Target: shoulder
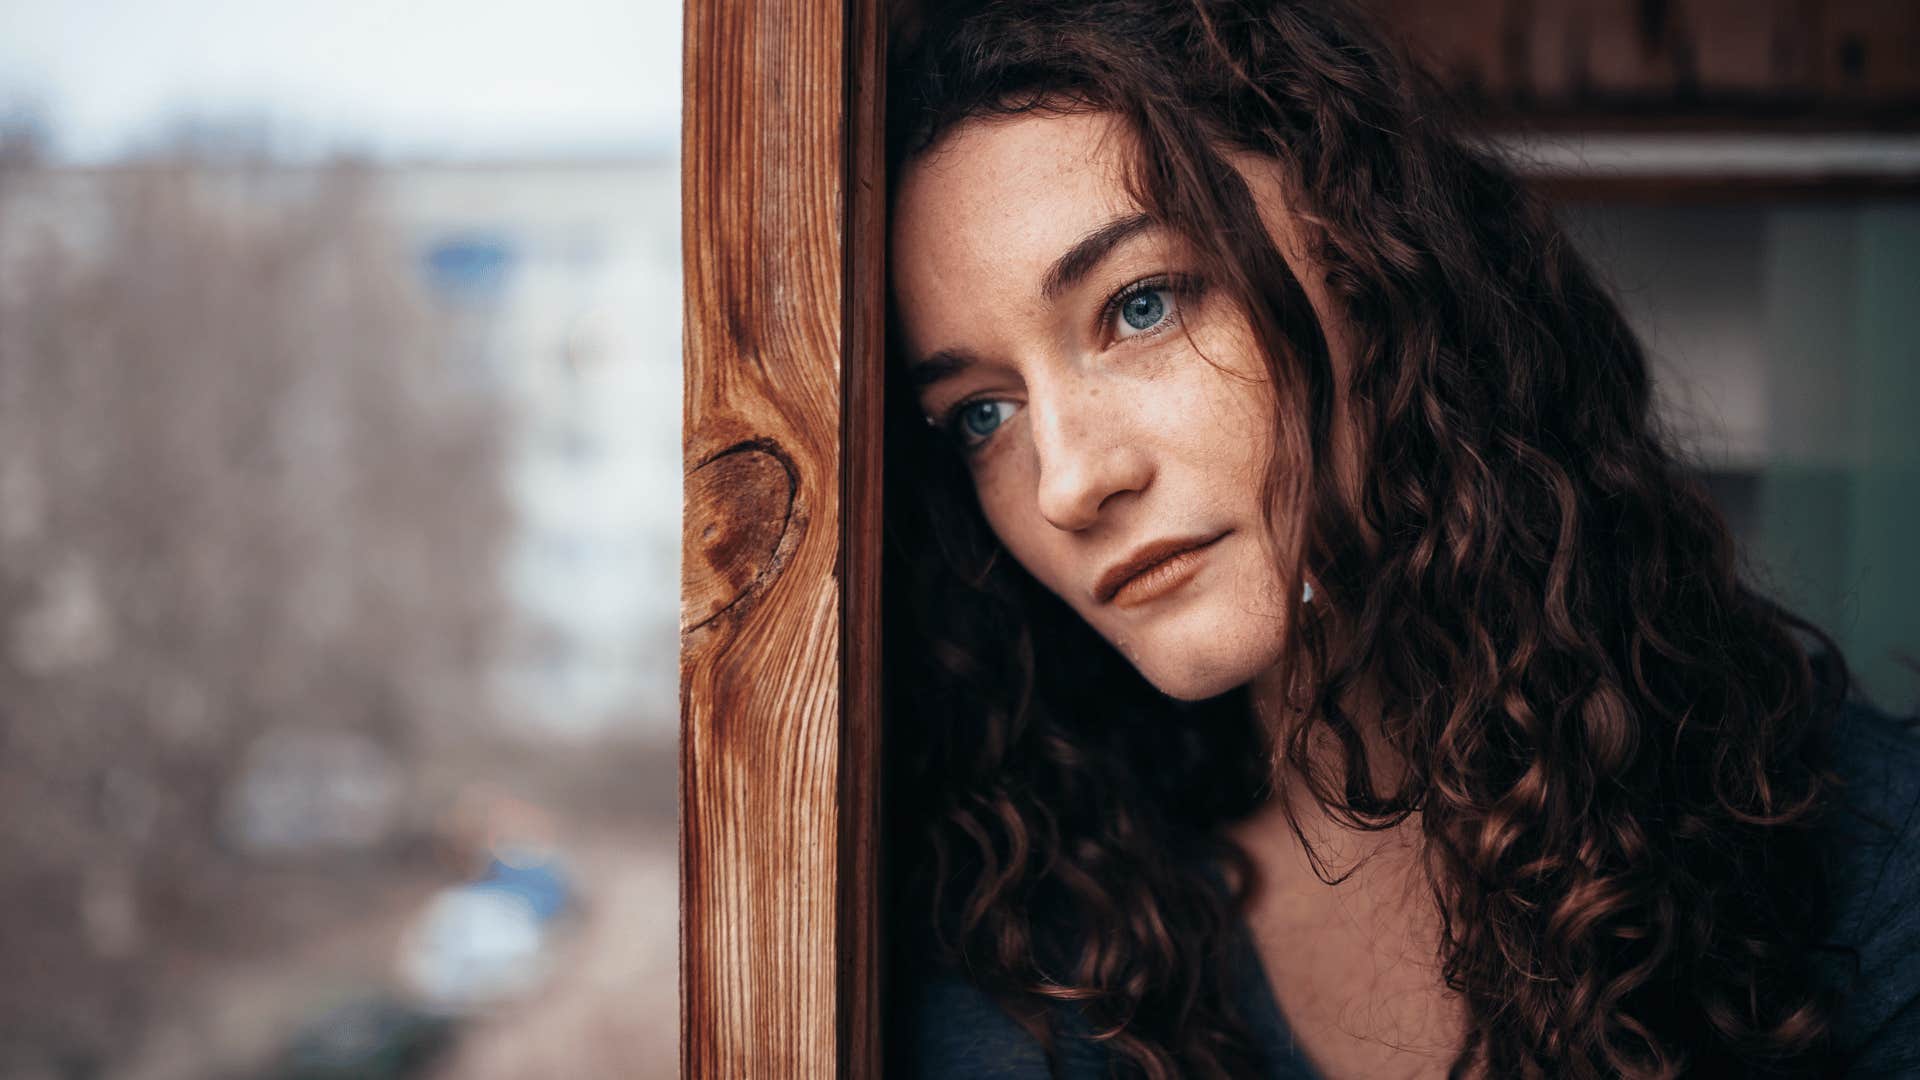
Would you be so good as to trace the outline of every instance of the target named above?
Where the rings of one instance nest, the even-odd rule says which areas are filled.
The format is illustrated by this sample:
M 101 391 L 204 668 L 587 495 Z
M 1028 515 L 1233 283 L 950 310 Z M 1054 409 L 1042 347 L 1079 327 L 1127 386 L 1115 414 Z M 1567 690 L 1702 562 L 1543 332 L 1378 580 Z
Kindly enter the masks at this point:
M 895 1069 L 920 1080 L 955 1080 L 990 1077 L 1005 1080 L 1048 1080 L 1052 1078 L 1041 1043 L 1017 1022 L 993 996 L 952 966 L 915 964 L 901 973 L 906 982 L 900 997 Z M 1077 1010 L 1061 1005 L 1052 1010 L 1064 1080 L 1089 1080 L 1106 1076 L 1107 1055 L 1103 1047 L 1091 1039 L 1091 1031 Z
M 1914 720 L 1898 718 L 1862 702 L 1846 702 L 1826 738 L 1830 763 L 1842 782 L 1824 826 L 1835 898 L 1835 931 L 1862 940 L 1884 933 L 1890 920 L 1909 911 L 1920 887 L 1920 732 Z
M 1920 943 L 1920 737 L 1913 720 L 1898 718 L 1862 702 L 1847 702 L 1828 735 L 1830 762 L 1842 782 L 1823 832 L 1831 898 L 1830 941 L 1852 952 L 1836 955 L 1830 968 L 1844 995 L 1834 1019 L 1836 1040 L 1843 1051 L 1855 1056 L 1855 1068 L 1920 1068 Z

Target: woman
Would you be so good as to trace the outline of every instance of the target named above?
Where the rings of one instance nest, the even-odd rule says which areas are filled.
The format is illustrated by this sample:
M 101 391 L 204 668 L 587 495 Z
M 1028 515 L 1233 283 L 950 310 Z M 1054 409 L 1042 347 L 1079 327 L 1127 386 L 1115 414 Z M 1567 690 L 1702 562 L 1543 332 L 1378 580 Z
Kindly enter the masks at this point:
M 1237 1077 L 1798 1075 L 1920 1066 L 1916 979 L 1901 962 L 1919 939 L 1911 818 L 1920 756 L 1909 733 L 1846 697 L 1848 673 L 1829 637 L 1740 582 L 1728 529 L 1655 423 L 1642 347 L 1539 200 L 1441 121 L 1440 97 L 1338 3 L 1210 0 L 1046 2 L 938 8 L 895 40 L 890 251 L 894 344 L 889 453 L 890 857 L 897 869 L 894 1068 L 909 1075 Z

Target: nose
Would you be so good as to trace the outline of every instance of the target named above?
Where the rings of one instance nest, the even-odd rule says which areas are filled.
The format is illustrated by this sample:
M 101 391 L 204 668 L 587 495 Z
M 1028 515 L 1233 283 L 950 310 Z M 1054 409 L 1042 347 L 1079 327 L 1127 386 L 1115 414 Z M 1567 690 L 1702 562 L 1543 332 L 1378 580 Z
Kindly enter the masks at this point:
M 1060 529 L 1077 532 L 1096 524 L 1107 501 L 1119 493 L 1143 491 L 1154 475 L 1149 443 L 1141 437 L 1124 405 L 1111 390 L 1104 394 L 1089 392 L 1084 386 L 1063 386 L 1048 401 L 1028 400 L 1029 420 L 1038 459 L 1038 504 L 1043 517 Z

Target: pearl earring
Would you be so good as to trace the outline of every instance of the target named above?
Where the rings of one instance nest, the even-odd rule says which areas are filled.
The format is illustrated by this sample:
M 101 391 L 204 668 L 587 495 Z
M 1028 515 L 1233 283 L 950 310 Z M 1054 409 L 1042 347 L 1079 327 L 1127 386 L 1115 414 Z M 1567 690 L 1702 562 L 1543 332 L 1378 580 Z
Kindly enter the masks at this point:
M 1311 601 L 1314 595 L 1314 591 L 1311 583 L 1303 580 L 1303 603 Z

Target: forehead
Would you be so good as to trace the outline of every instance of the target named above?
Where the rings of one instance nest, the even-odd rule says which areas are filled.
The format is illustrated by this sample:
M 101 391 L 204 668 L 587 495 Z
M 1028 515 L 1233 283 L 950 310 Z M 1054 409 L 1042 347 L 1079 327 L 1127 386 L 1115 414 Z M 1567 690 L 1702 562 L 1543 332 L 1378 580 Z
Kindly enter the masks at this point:
M 901 300 L 908 304 L 944 287 L 996 285 L 1033 295 L 1052 260 L 1090 229 L 1137 208 L 1124 186 L 1133 147 L 1132 134 L 1109 113 L 1088 112 L 1065 115 L 1026 115 L 965 121 L 904 168 L 897 185 L 891 228 L 890 267 Z

